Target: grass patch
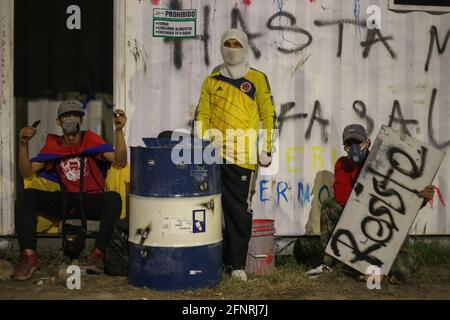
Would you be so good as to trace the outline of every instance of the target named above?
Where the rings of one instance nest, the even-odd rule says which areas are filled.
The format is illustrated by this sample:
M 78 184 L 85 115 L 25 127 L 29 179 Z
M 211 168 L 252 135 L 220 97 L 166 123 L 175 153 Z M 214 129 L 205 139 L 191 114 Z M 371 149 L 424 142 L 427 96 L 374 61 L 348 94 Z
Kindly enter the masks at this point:
M 411 250 L 420 266 L 428 266 L 426 267 L 435 266 L 450 266 L 450 247 L 447 247 L 438 242 L 428 240 L 424 238 L 417 238 L 411 245 Z
M 4 249 L 0 249 L 0 259 L 8 261 L 12 263 L 16 263 L 18 259 L 18 252 L 14 250 L 10 247 L 8 247 Z
M 53 269 L 63 264 L 70 264 L 70 259 L 64 256 L 61 249 L 51 248 L 47 248 L 39 248 L 38 253 L 40 262 L 48 268 Z M 0 250 L 0 259 L 8 261 L 14 264 L 18 263 L 19 255 L 19 251 L 12 248 L 12 246 Z M 79 258 L 79 263 L 87 263 L 90 252 L 93 250 L 93 245 L 87 245 L 81 254 Z
M 276 268 L 263 275 L 249 275 L 248 282 L 244 282 L 225 276 L 223 280 L 216 289 L 222 292 L 225 297 L 232 297 L 232 299 L 248 299 L 250 290 L 252 299 L 288 299 L 298 297 L 299 295 L 306 294 L 312 290 L 317 284 L 306 276 L 306 267 L 298 264 L 292 256 L 284 256 L 276 258 Z
M 127 278 L 121 277 L 95 276 L 91 278 L 87 277 L 83 283 L 84 291 L 78 292 L 67 291 L 64 286 L 59 283 L 50 283 L 38 288 L 33 282 L 10 282 L 3 292 L 3 296 L 10 297 L 11 290 L 17 293 L 17 297 L 36 297 L 28 293 L 38 290 L 48 298 L 57 296 L 61 298 L 94 298 L 107 299 L 111 298 L 138 299 L 142 298 L 151 299 L 191 299 L 236 300 L 319 299 L 323 298 L 328 299 L 371 299 L 426 296 L 427 292 L 424 288 L 432 295 L 435 289 L 437 298 L 445 297 L 444 289 L 450 284 L 450 249 L 435 242 L 418 239 L 410 247 L 418 257 L 422 266 L 417 274 L 410 278 L 404 286 L 390 286 L 383 283 L 383 290 L 368 290 L 365 282 L 361 282 L 345 273 L 344 267 L 336 266 L 332 273 L 324 273 L 314 280 L 308 277 L 307 272 L 311 267 L 297 262 L 293 256 L 275 256 L 275 268 L 269 273 L 262 275 L 249 274 L 247 282 L 239 281 L 225 274 L 217 286 L 213 288 L 196 290 L 172 291 L 168 292 L 136 288 L 129 285 Z M 41 248 L 39 253 L 43 268 L 34 280 L 44 277 L 54 277 L 61 264 L 67 264 L 68 260 L 62 254 L 61 250 L 53 248 Z M 0 251 L 0 258 L 15 263 L 18 257 L 18 250 L 8 249 Z M 80 263 L 85 263 L 92 247 L 88 246 L 80 258 Z

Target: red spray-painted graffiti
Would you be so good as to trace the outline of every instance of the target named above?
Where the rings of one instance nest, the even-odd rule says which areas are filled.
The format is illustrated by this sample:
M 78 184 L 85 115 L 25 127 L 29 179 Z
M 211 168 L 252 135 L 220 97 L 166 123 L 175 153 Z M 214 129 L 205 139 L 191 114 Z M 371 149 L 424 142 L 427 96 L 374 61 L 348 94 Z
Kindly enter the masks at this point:
M 446 207 L 442 194 L 439 187 L 434 187 L 434 189 L 435 189 L 438 196 L 439 201 L 443 207 Z M 432 200 L 431 198 L 429 202 L 431 207 L 432 209 L 433 207 L 434 201 L 433 197 Z
M 272 255 L 256 255 L 248 254 L 247 259 L 246 266 L 246 270 L 256 274 L 261 275 L 265 274 L 271 270 L 272 269 L 274 260 Z

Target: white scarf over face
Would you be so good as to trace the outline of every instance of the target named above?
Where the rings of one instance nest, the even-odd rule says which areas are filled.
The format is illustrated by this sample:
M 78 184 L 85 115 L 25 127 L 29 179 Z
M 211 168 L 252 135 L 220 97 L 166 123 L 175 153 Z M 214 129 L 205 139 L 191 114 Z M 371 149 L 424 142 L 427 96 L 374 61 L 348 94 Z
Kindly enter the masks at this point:
M 242 31 L 238 29 L 233 28 L 226 31 L 223 35 L 221 41 L 221 51 L 224 62 L 220 67 L 220 71 L 223 76 L 234 79 L 238 79 L 244 77 L 247 72 L 248 72 L 249 68 L 247 61 L 247 55 L 249 50 L 248 39 L 246 34 Z M 224 46 L 224 43 L 230 39 L 234 39 L 238 41 L 242 46 L 242 48 L 229 48 Z

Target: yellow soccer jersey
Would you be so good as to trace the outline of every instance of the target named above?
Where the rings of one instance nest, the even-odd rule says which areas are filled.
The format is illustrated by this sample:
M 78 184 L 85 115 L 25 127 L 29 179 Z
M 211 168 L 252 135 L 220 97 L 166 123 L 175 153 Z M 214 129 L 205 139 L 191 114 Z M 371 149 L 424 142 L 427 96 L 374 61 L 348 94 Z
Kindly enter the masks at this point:
M 199 103 L 196 114 L 195 120 L 201 123 L 201 133 L 198 127 L 196 133 L 204 139 L 213 139 L 222 145 L 222 155 L 227 161 L 248 169 L 255 170 L 257 165 L 257 140 L 261 121 L 264 135 L 264 142 L 263 150 L 270 154 L 272 150 L 272 142 L 274 133 L 276 116 L 274 102 L 267 76 L 258 70 L 250 68 L 244 77 L 239 79 L 233 79 L 222 76 L 217 67 L 216 70 L 204 80 Z M 223 139 L 219 142 L 217 138 L 219 135 Z

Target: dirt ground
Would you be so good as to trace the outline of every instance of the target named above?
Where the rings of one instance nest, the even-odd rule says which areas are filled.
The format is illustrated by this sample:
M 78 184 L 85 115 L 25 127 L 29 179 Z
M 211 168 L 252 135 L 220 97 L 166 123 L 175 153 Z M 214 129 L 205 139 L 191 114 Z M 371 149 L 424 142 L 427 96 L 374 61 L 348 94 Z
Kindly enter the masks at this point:
M 439 299 L 450 300 L 450 271 L 446 265 L 421 268 L 407 283 L 400 285 L 390 285 L 383 282 L 380 290 L 369 290 L 364 282 L 360 282 L 338 272 L 324 274 L 314 280 L 307 277 L 305 267 L 296 263 L 293 257 L 284 257 L 280 262 L 278 258 L 276 269 L 270 273 L 262 276 L 251 275 L 246 283 L 225 276 L 217 287 L 192 291 L 164 292 L 147 289 L 136 288 L 128 284 L 127 277 L 112 277 L 104 275 L 97 276 L 87 275 L 81 276 L 81 290 L 67 290 L 65 279 L 58 277 L 58 266 L 50 264 L 44 265 L 42 269 L 34 274 L 31 280 L 22 282 L 10 281 L 0 282 L 0 300 L 20 299 L 31 300 L 37 299 L 50 300 L 60 299 L 101 300 L 163 300 L 167 299 L 182 300 L 188 299 L 193 300 L 270 300 L 331 299 L 395 299 Z

